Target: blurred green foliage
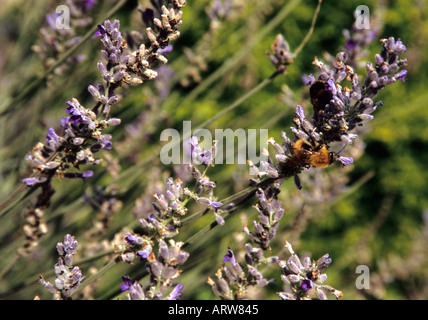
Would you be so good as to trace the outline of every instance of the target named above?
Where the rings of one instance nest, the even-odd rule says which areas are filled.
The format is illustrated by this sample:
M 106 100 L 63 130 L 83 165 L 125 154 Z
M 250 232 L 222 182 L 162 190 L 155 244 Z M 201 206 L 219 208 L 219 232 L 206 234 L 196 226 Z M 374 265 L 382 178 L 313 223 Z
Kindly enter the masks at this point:
M 303 209 L 309 217 L 300 233 L 293 235 L 292 225 L 301 208 L 293 204 L 303 199 L 291 180 L 285 182 L 280 195 L 287 213 L 282 222 L 272 253 L 287 258 L 282 248 L 286 239 L 293 238 L 293 247 L 297 253 L 307 252 L 315 259 L 328 252 L 334 261 L 326 271 L 329 285 L 343 291 L 345 299 L 428 299 L 427 236 L 422 213 L 428 209 L 428 156 L 427 69 L 428 6 L 425 1 L 361 1 L 336 1 L 324 0 L 312 37 L 302 52 L 286 72 L 238 107 L 211 124 L 208 129 L 269 128 L 269 135 L 280 141 L 280 131 L 289 131 L 296 104 L 308 105 L 308 88 L 302 85 L 301 75 L 317 72 L 311 63 L 316 55 L 320 60 L 325 52 L 334 56 L 344 43 L 343 30 L 352 28 L 355 7 L 362 4 L 369 6 L 371 16 L 380 18 L 382 28 L 378 38 L 390 37 L 401 38 L 407 47 L 408 73 L 406 80 L 386 88 L 378 97 L 385 104 L 376 111 L 366 134 L 360 137 L 365 144 L 364 154 L 347 170 L 337 167 L 324 169 L 326 176 L 338 173 L 349 177 L 348 191 L 324 203 L 306 204 Z M 32 299 L 36 294 L 45 300 L 51 296 L 37 281 L 40 272 L 49 280 L 53 279 L 52 268 L 57 259 L 55 245 L 69 232 L 80 242 L 98 213 L 83 201 L 83 194 L 93 194 L 97 186 L 108 189 L 115 185 L 123 205 L 102 240 L 110 241 L 122 227 L 137 224 L 132 213 L 135 202 L 145 191 L 149 183 L 162 182 L 174 169 L 159 165 L 159 133 L 166 128 L 181 128 L 183 120 L 191 120 L 193 128 L 215 115 L 269 76 L 274 70 L 265 54 L 278 33 L 282 33 L 293 50 L 299 45 L 309 28 L 317 1 L 297 1 L 289 15 L 256 43 L 251 42 L 289 1 L 235 0 L 236 7 L 231 16 L 221 22 L 216 32 L 210 29 L 210 21 L 205 11 L 211 0 L 188 1 L 184 11 L 181 37 L 173 43 L 175 49 L 168 57 L 170 67 L 174 69 L 173 87 L 167 98 L 159 104 L 151 82 L 126 90 L 113 115 L 122 119 L 122 124 L 111 130 L 113 149 L 110 153 L 120 166 L 119 178 L 113 177 L 107 164 L 96 169 L 94 177 L 85 182 L 68 180 L 56 181 L 52 204 L 45 214 L 50 230 L 33 256 L 18 260 L 0 281 L 0 299 Z M 56 127 L 64 114 L 65 102 L 75 97 L 84 105 L 92 104 L 86 86 L 100 80 L 95 61 L 101 60 L 101 43 L 92 37 L 79 50 L 88 58 L 63 75 L 54 75 L 48 84 L 38 87 L 31 96 L 16 103 L 14 111 L 0 117 L 0 200 L 6 199 L 18 186 L 27 173 L 25 154 L 39 141 L 43 141 L 47 127 Z M 40 60 L 30 47 L 35 44 L 46 13 L 53 11 L 60 1 L 24 1 L 2 1 L 0 8 L 0 103 L 5 104 L 44 71 Z M 214 228 L 189 247 L 190 257 L 180 278 L 185 299 L 215 299 L 205 279 L 214 274 L 229 246 L 238 253 L 247 239 L 243 238 L 242 227 L 257 217 L 250 203 L 227 219 L 225 226 Z M 1 218 L 0 229 L 0 270 L 6 269 L 22 239 L 23 212 L 35 194 L 16 201 Z M 207 171 L 212 180 L 217 182 L 216 195 L 221 199 L 245 188 L 248 183 L 248 169 L 242 165 L 220 165 Z M 125 298 L 118 289 L 124 274 L 138 280 L 144 273 L 144 264 L 128 265 L 123 263 L 117 265 L 98 281 L 94 295 L 96 299 Z M 121 21 L 121 30 L 145 30 L 133 1 L 112 17 Z M 145 127 L 145 135 L 133 141 L 126 140 L 125 127 L 136 120 L 150 105 L 152 109 Z M 371 289 L 364 292 L 355 288 L 355 267 L 361 264 L 367 265 L 371 272 Z M 209 214 L 183 227 L 177 239 L 184 241 L 214 220 Z M 282 290 L 279 270 L 266 270 L 277 281 L 264 292 L 254 292 L 254 298 L 276 299 L 275 292 Z M 189 49 L 203 61 L 199 82 L 188 76 L 191 63 L 183 52 Z M 94 21 L 99 22 L 115 1 L 102 1 L 94 10 Z M 286 84 L 293 92 L 294 104 L 286 104 L 278 98 Z M 105 261 L 100 258 L 80 266 L 89 277 L 91 264 L 100 269 Z M 381 48 L 375 40 L 369 47 L 368 62 Z M 217 72 L 219 76 L 207 86 L 206 81 Z M 370 172 L 370 179 L 358 184 Z M 201 209 L 191 206 L 190 213 Z M 149 1 L 140 1 L 144 8 Z M 364 67 L 358 73 L 364 76 Z

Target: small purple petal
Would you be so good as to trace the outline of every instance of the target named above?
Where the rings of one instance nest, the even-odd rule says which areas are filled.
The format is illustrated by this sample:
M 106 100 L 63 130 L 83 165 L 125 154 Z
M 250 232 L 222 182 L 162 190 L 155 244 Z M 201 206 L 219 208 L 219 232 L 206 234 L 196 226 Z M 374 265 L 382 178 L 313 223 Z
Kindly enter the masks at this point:
M 337 93 L 336 86 L 333 80 L 331 79 L 330 78 L 327 82 L 328 88 L 327 86 L 327 90 L 331 91 L 333 95 L 336 95 Z
M 125 240 L 128 244 L 133 245 L 135 243 L 136 239 L 133 235 L 129 234 L 127 234 L 127 237 L 126 235 Z
M 197 136 L 192 136 L 190 140 L 189 141 L 190 144 L 194 147 L 198 146 L 198 140 L 199 140 Z
M 394 78 L 402 80 L 404 82 L 405 82 L 405 78 L 407 74 L 407 70 L 401 70 Z
M 125 276 L 121 278 L 123 279 L 121 280 L 125 283 L 123 284 L 121 284 L 120 287 L 121 291 L 123 291 L 130 290 L 128 289 L 132 286 L 132 282 L 130 278 Z
M 33 178 L 26 178 L 21 181 L 27 184 L 27 186 L 32 186 L 40 181 L 37 180 L 39 179 Z
M 49 140 L 53 140 L 58 141 L 59 139 L 59 137 L 55 132 L 53 128 L 50 128 L 49 127 L 48 132 L 46 135 L 46 139 Z
M 82 178 L 88 178 L 93 176 L 94 172 L 90 170 L 88 171 L 86 171 L 82 173 Z
M 183 295 L 180 291 L 183 289 L 183 285 L 181 284 L 177 284 L 177 285 L 172 291 L 168 297 L 169 300 L 176 300 Z
M 353 163 L 353 158 L 351 157 L 345 157 L 341 156 L 338 158 L 338 162 L 339 161 L 345 166 L 349 165 Z
M 168 54 L 172 51 L 173 47 L 172 45 L 168 45 L 163 49 L 159 49 L 158 48 L 157 53 L 163 55 Z
M 353 39 L 351 38 L 347 40 L 345 46 L 346 50 L 351 51 L 355 49 L 356 49 L 357 45 L 357 42 Z
M 202 163 L 204 163 L 209 164 L 209 163 L 211 160 L 211 152 L 207 151 L 205 151 L 201 153 L 201 159 Z
M 315 81 L 315 78 L 311 73 L 308 77 L 305 73 L 302 77 L 302 81 L 304 85 L 308 86 L 312 85 Z
M 218 202 L 211 202 L 210 205 L 214 208 L 218 208 L 222 206 L 222 203 Z
M 90 10 L 95 5 L 97 1 L 95 0 L 82 0 L 81 2 L 85 10 L 86 11 Z
M 150 255 L 152 251 L 152 247 L 150 245 L 146 245 L 143 249 L 138 251 L 137 254 L 137 256 L 139 256 L 141 261 L 148 258 Z
M 95 36 L 104 36 L 107 32 L 105 28 L 102 24 L 98 24 L 98 29 L 95 33 Z
M 223 261 L 224 262 L 231 261 L 231 262 L 234 266 L 236 263 L 236 262 L 233 252 L 229 247 L 228 249 L 228 254 L 225 255 Z
M 304 110 L 302 106 L 301 105 L 297 105 L 296 109 L 296 113 L 300 119 L 303 119 L 301 120 L 305 119 Z
M 314 287 L 312 281 L 309 279 L 304 279 L 303 281 L 302 279 L 302 283 L 301 285 L 302 289 L 307 290 L 307 291 L 313 288 Z
M 112 118 L 108 120 L 107 123 L 109 125 L 116 126 L 114 125 L 119 125 L 121 123 L 121 119 L 116 118 Z

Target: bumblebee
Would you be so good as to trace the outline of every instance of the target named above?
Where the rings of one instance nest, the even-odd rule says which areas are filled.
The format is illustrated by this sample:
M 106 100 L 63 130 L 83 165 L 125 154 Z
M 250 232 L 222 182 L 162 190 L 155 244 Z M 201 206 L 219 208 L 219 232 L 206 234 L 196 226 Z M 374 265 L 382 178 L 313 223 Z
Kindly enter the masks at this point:
M 323 111 L 325 107 L 330 101 L 333 97 L 332 91 L 328 90 L 328 85 L 326 81 L 318 80 L 311 85 L 310 90 L 310 94 L 311 102 L 314 108 L 314 117 L 316 122 L 318 119 L 319 114 Z
M 310 166 L 322 168 L 327 166 L 334 162 L 334 154 L 328 151 L 325 145 L 318 144 L 314 145 L 305 139 L 298 139 L 293 145 L 293 154 L 296 159 L 301 165 L 306 166 Z

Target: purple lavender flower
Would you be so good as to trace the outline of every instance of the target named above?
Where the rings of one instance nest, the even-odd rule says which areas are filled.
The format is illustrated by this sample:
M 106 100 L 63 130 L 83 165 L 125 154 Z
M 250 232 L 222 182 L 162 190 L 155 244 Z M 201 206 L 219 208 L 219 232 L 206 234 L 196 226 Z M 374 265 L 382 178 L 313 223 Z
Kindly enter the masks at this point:
M 159 17 L 162 13 L 163 0 L 150 0 L 151 3 L 154 9 L 150 8 L 142 9 L 140 5 L 138 5 L 137 9 L 141 14 L 141 18 L 148 28 L 149 27 L 153 28 L 155 26 L 154 19 Z
M 95 36 L 100 37 L 102 37 L 107 34 L 106 28 L 101 24 L 96 25 L 98 26 L 98 30 L 95 31 Z
M 69 178 L 80 178 L 84 180 L 85 178 L 89 178 L 93 176 L 94 172 L 90 170 L 82 172 L 68 172 L 64 173 L 64 177 Z
M 348 55 L 348 64 L 354 68 L 359 67 L 359 65 L 361 58 L 367 55 L 369 50 L 365 50 L 371 42 L 377 37 L 378 33 L 378 29 L 375 27 L 368 29 L 362 28 L 358 28 L 355 21 L 355 23 L 352 27 L 352 30 L 344 30 L 343 33 L 345 37 L 345 43 L 344 48 Z
M 183 289 L 183 285 L 181 284 L 177 284 L 177 286 L 175 287 L 167 298 L 169 300 L 179 300 L 179 298 L 184 294 L 180 291 Z
M 272 282 L 263 277 L 262 273 L 258 270 L 261 260 L 257 260 L 247 261 L 248 264 L 245 267 L 238 263 L 231 249 L 228 247 L 228 252 L 224 257 L 222 267 L 216 271 L 217 282 L 210 277 L 208 277 L 208 284 L 211 286 L 214 293 L 223 299 L 231 300 L 236 298 L 241 299 L 246 296 L 248 287 L 254 285 L 262 287 L 267 285 Z M 267 260 L 263 258 L 264 264 Z M 224 262 L 231 262 L 227 264 Z
M 304 74 L 302 77 L 302 81 L 305 86 L 309 86 L 313 84 L 315 82 L 315 78 L 312 74 L 308 75 Z
M 222 205 L 222 203 L 220 202 L 212 201 L 211 203 L 210 201 L 210 206 L 213 207 L 215 212 L 219 211 L 218 210 Z
M 214 160 L 215 156 L 215 146 L 210 150 L 204 150 L 199 144 L 199 138 L 196 136 L 192 136 L 188 143 L 189 145 L 190 143 L 190 151 L 192 159 L 192 161 L 196 164 L 203 164 L 201 163 L 208 165 Z
M 127 243 L 131 245 L 135 244 L 136 242 L 136 237 L 130 234 L 126 234 L 128 235 L 124 238 Z
M 57 250 L 60 256 L 57 264 L 55 264 L 54 268 L 56 276 L 55 285 L 45 281 L 45 280 L 41 274 L 38 282 L 47 288 L 50 292 L 63 299 L 70 300 L 71 296 L 77 289 L 84 278 L 79 267 L 73 265 L 73 257 L 76 253 L 78 244 L 74 237 L 68 234 L 64 238 L 64 243 L 59 242 L 57 245 Z
M 90 10 L 94 7 L 97 2 L 97 0 L 80 0 L 80 2 L 83 7 L 85 11 L 89 11 Z
M 338 161 L 339 161 L 345 166 L 349 165 L 353 163 L 353 158 L 351 157 L 346 157 L 340 156 L 339 158 L 338 156 Z
M 43 182 L 47 181 L 47 177 L 42 175 L 42 176 L 37 177 L 33 177 L 27 178 L 22 179 L 22 182 L 26 184 L 27 186 L 31 186 L 30 187 Z
M 405 78 L 407 74 L 407 70 L 401 70 L 400 72 L 395 75 L 395 79 L 398 79 L 404 82 L 405 82 Z
M 165 48 L 161 49 L 162 48 L 158 49 L 157 53 L 163 55 L 171 53 L 173 49 L 173 46 L 171 45 L 166 46 Z
M 314 112 L 311 118 L 305 116 L 303 109 L 299 104 L 296 109 L 296 115 L 293 120 L 295 126 L 291 128 L 295 138 L 291 139 L 283 135 L 284 142 L 280 144 L 271 138 L 268 143 L 273 145 L 276 152 L 275 158 L 276 162 L 272 160 L 261 162 L 260 169 L 250 163 L 251 172 L 260 178 L 266 176 L 274 181 L 294 177 L 297 186 L 300 190 L 302 186 L 298 174 L 306 168 L 313 167 L 324 168 L 335 162 L 345 166 L 353 163 L 353 158 L 342 155 L 345 147 L 353 142 L 359 135 L 353 131 L 361 125 L 363 121 L 372 120 L 374 111 L 384 103 L 380 101 L 375 103 L 373 99 L 383 88 L 399 80 L 404 81 L 407 72 L 404 68 L 408 61 L 398 57 L 407 50 L 401 40 L 396 41 L 392 37 L 381 40 L 382 48 L 380 54 L 375 55 L 375 64 L 367 63 L 366 67 L 367 75 L 362 83 L 350 64 L 346 64 L 350 56 L 345 52 L 339 52 L 336 56 L 336 60 L 328 66 L 316 58 L 313 63 L 320 70 L 314 83 L 311 78 L 306 77 L 304 81 L 311 84 L 309 91 Z M 337 142 L 345 144 L 340 152 L 329 151 L 331 145 Z M 281 45 L 280 37 L 273 48 L 278 49 Z M 349 90 L 348 85 L 345 81 L 349 81 L 351 86 Z
M 281 74 L 285 73 L 288 66 L 293 60 L 293 56 L 290 50 L 289 46 L 287 42 L 284 38 L 282 34 L 278 34 L 275 40 L 272 44 L 272 49 L 273 53 L 267 52 L 265 53 L 269 58 L 271 62 L 275 67 L 277 73 Z
M 123 275 L 122 280 L 124 283 L 125 284 L 121 284 L 120 287 L 121 291 L 125 291 L 129 290 L 132 286 L 132 281 L 128 276 L 124 276 Z
M 181 250 L 182 242 L 175 242 L 171 239 L 169 247 L 163 240 L 159 240 L 159 252 L 157 257 L 151 250 L 151 246 L 145 253 L 136 254 L 142 258 L 147 259 L 146 266 L 147 271 L 150 273 L 150 284 L 146 291 L 143 290 L 141 285 L 136 281 L 133 284 L 129 277 L 122 277 L 123 284 L 120 287 L 121 291 L 129 291 L 128 298 L 132 300 L 147 300 L 145 299 L 156 300 L 164 299 L 171 300 L 178 300 L 182 295 L 183 286 L 179 284 L 167 295 L 167 290 L 173 285 L 173 281 L 181 274 L 180 265 L 184 264 L 188 258 L 189 254 Z M 128 240 L 134 243 L 139 242 L 128 234 L 127 236 Z M 144 246 L 143 251 L 147 249 L 147 246 Z
M 224 257 L 223 261 L 225 262 L 229 261 L 234 265 L 236 264 L 236 260 L 232 250 L 229 248 L 228 247 L 228 252 Z
M 292 300 L 303 300 L 312 299 L 308 291 L 314 288 L 320 299 L 327 299 L 326 293 L 330 293 L 335 295 L 337 299 L 343 296 L 342 292 L 327 285 L 323 284 L 328 277 L 322 273 L 329 265 L 332 261 L 328 254 L 326 254 L 316 261 L 313 261 L 307 256 L 301 259 L 294 251 L 290 243 L 286 242 L 285 246 L 291 254 L 290 258 L 286 261 L 280 259 L 278 262 L 283 271 L 282 279 L 289 291 L 279 292 L 277 294 L 281 299 Z
M 67 101 L 66 104 L 70 107 L 66 108 L 66 112 L 71 115 L 68 119 L 72 123 L 76 126 L 82 124 L 84 125 L 78 128 L 82 131 L 91 131 L 95 129 L 96 125 L 94 122 L 96 116 L 94 112 L 81 106 L 79 102 L 75 98 L 71 101 Z
M 347 40 L 345 44 L 345 49 L 349 51 L 355 50 L 357 47 L 357 43 L 355 39 L 351 38 L 347 39 Z
M 137 251 L 137 256 L 139 256 L 141 261 L 148 258 L 150 255 L 152 251 L 152 247 L 149 245 L 145 245 L 142 250 Z
M 309 279 L 304 279 L 303 281 L 302 279 L 301 285 L 302 289 L 303 289 L 307 291 L 313 288 L 314 286 L 311 280 Z
M 124 283 L 120 285 L 121 292 L 125 291 L 129 291 L 128 296 L 129 300 L 145 300 L 147 299 L 140 284 L 136 280 L 133 284 L 132 281 L 128 276 L 125 276 L 121 278 Z
M 258 200 L 257 204 L 254 207 L 258 212 L 259 221 L 254 221 L 255 232 L 251 232 L 247 226 L 244 227 L 244 232 L 248 235 L 250 239 L 264 250 L 269 250 L 270 248 L 269 242 L 275 237 L 279 222 L 283 215 L 284 211 L 281 206 L 281 202 L 277 198 L 277 194 L 279 193 L 279 189 L 275 187 L 268 187 L 264 190 L 259 188 L 256 193 Z
M 41 40 L 31 48 L 37 53 L 43 61 L 44 68 L 46 69 L 50 68 L 61 56 L 64 53 L 75 45 L 81 40 L 81 36 L 79 36 L 80 29 L 86 27 L 92 23 L 92 19 L 88 13 L 92 9 L 96 2 L 95 0 L 67 0 L 67 6 L 70 10 L 70 23 L 67 28 L 58 28 L 57 21 L 61 14 L 55 12 L 46 14 L 46 25 L 40 29 Z M 64 63 L 55 68 L 54 74 L 60 75 L 71 69 L 72 66 L 84 60 L 86 55 L 80 54 L 79 55 L 71 56 L 66 59 Z M 50 76 L 47 81 L 52 81 L 52 76 Z
M 78 244 L 74 237 L 70 236 L 72 235 L 67 234 L 64 238 L 64 242 L 63 243 L 59 242 L 57 245 L 57 250 L 60 256 L 70 255 L 74 255 L 76 253 Z

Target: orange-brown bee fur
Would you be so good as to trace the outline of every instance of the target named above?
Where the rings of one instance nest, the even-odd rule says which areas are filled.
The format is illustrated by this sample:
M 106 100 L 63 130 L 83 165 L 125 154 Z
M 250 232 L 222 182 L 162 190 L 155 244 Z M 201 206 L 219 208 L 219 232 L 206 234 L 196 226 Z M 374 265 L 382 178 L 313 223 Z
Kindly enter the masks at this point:
M 321 168 L 326 167 L 334 161 L 332 152 L 331 154 L 324 145 L 317 145 L 315 146 L 306 140 L 304 139 L 298 139 L 293 145 L 293 154 L 296 159 L 301 165 L 306 166 L 310 166 L 317 167 Z

